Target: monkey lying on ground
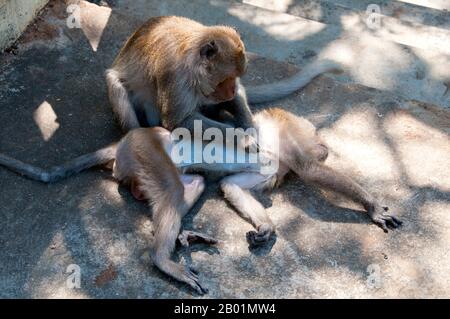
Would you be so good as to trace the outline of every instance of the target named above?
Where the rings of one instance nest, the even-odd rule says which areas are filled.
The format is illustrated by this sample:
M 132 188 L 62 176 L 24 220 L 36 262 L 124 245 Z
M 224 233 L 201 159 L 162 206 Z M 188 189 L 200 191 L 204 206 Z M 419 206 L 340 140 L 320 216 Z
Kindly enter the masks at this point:
M 155 233 L 151 253 L 153 261 L 158 268 L 167 274 L 189 285 L 201 294 L 207 291 L 201 284 L 195 271 L 174 262 L 170 258 L 180 231 L 182 218 L 192 206 L 204 190 L 204 181 L 202 176 L 180 173 L 191 167 L 206 172 L 215 171 L 224 172 L 229 175 L 221 180 L 220 185 L 225 197 L 238 212 L 252 223 L 256 230 L 248 233 L 247 238 L 251 245 L 257 245 L 266 242 L 274 231 L 275 227 L 261 204 L 248 191 L 254 189 L 270 188 L 280 184 L 289 171 L 295 172 L 303 181 L 338 192 L 361 204 L 367 212 L 372 221 L 387 232 L 389 228 L 397 228 L 402 224 L 397 218 L 387 213 L 387 208 L 383 207 L 372 195 L 349 177 L 323 164 L 328 154 L 328 149 L 320 140 L 313 125 L 307 120 L 277 108 L 260 111 L 254 119 L 259 135 L 258 143 L 264 145 L 259 154 L 269 158 L 279 150 L 279 165 L 277 171 L 262 174 L 262 162 L 249 163 L 242 159 L 233 163 L 216 163 L 174 162 L 174 147 L 180 146 L 172 141 L 170 131 L 160 127 L 150 128 L 140 128 L 130 131 L 119 143 L 80 157 L 64 165 L 46 171 L 0 154 L 0 164 L 18 173 L 42 182 L 53 182 L 92 166 L 106 163 L 114 159 L 113 174 L 118 180 L 129 186 L 134 198 L 148 200 L 153 208 L 153 218 Z M 203 240 L 209 243 L 215 243 L 214 239 L 195 232 L 188 232 L 180 234 L 180 240 L 186 245 L 191 240 Z M 273 143 L 274 128 L 279 132 L 279 146 Z M 249 154 L 241 149 L 236 152 L 237 159 Z M 233 150 L 222 144 L 224 154 Z M 183 140 L 179 143 L 191 143 Z
M 184 17 L 165 16 L 152 18 L 142 25 L 128 40 L 119 53 L 111 68 L 106 71 L 106 79 L 112 108 L 125 132 L 138 127 L 161 126 L 171 131 L 177 127 L 185 127 L 192 131 L 194 120 L 202 120 L 204 130 L 212 127 L 221 129 L 224 135 L 229 125 L 210 119 L 202 114 L 202 107 L 209 105 L 218 105 L 216 110 L 224 109 L 234 115 L 236 127 L 246 129 L 254 126 L 250 109 L 247 102 L 254 103 L 269 102 L 286 96 L 301 88 L 318 75 L 338 68 L 337 63 L 327 60 L 319 60 L 306 67 L 295 76 L 276 83 L 244 88 L 239 79 L 246 72 L 247 62 L 244 45 L 235 29 L 225 26 L 206 26 Z M 250 135 L 240 140 L 241 145 L 254 146 L 254 140 Z

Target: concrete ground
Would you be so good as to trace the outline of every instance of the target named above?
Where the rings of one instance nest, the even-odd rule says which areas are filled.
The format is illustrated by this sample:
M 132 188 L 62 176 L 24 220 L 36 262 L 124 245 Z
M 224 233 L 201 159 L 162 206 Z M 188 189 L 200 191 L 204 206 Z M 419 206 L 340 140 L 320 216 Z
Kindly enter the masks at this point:
M 148 17 L 164 14 L 184 15 L 209 24 L 230 24 L 238 27 L 249 50 L 254 52 L 244 83 L 249 84 L 273 81 L 291 75 L 318 55 L 340 60 L 347 68 L 343 74 L 321 76 L 301 91 L 284 100 L 274 103 L 313 122 L 331 149 L 328 164 L 349 174 L 366 187 L 404 221 L 403 227 L 387 234 L 371 223 L 360 207 L 333 194 L 305 185 L 292 176 L 280 188 L 269 194 L 258 195 L 277 227 L 277 239 L 262 249 L 250 250 L 244 234 L 252 228 L 221 197 L 215 181 L 210 181 L 206 191 L 184 222 L 185 228 L 201 230 L 222 240 L 217 247 L 198 245 L 188 249 L 178 249 L 175 256 L 178 261 L 198 266 L 201 278 L 210 291 L 204 298 L 363 298 L 450 297 L 450 92 L 449 7 L 447 1 L 381 1 L 383 17 L 381 27 L 373 31 L 365 26 L 365 8 L 370 1 L 278 1 L 250 0 L 246 3 L 210 0 L 192 2 L 111 0 L 107 1 L 75 1 L 81 8 L 81 28 L 69 28 L 66 23 L 68 1 L 51 1 L 17 43 L 17 47 L 0 56 L 0 152 L 46 168 L 118 140 L 121 135 L 108 104 L 103 74 L 132 30 Z M 167 278 L 152 266 L 148 253 L 152 229 L 151 211 L 116 183 L 109 172 L 94 169 L 53 185 L 42 185 L 0 168 L 0 298 L 187 298 L 198 297 L 185 286 Z M 77 264 L 81 270 L 81 288 L 70 289 L 67 285 L 67 266 Z

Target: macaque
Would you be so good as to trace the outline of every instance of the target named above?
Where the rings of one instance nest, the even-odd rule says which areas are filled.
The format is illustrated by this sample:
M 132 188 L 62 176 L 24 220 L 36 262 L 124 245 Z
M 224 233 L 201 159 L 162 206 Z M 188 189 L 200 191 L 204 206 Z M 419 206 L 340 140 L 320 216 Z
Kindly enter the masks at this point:
M 339 68 L 336 63 L 328 60 L 320 60 L 316 61 L 291 78 L 272 84 L 246 88 L 240 82 L 240 77 L 245 73 L 247 66 L 247 59 L 244 45 L 235 29 L 227 26 L 206 26 L 187 18 L 174 16 L 163 16 L 149 19 L 130 37 L 119 53 L 111 68 L 106 71 L 106 78 L 109 96 L 113 111 L 125 132 L 138 127 L 161 126 L 170 131 L 177 127 L 184 127 L 192 131 L 194 120 L 202 120 L 203 130 L 213 127 L 221 129 L 223 134 L 230 125 L 206 117 L 201 111 L 204 106 L 217 105 L 217 110 L 224 109 L 233 114 L 235 126 L 245 129 L 253 127 L 252 114 L 247 102 L 256 103 L 272 101 L 286 96 L 303 87 L 319 74 Z M 244 145 L 255 146 L 254 138 L 245 135 L 240 142 Z
M 275 227 L 261 203 L 254 198 L 249 191 L 253 189 L 270 189 L 280 184 L 287 173 L 292 171 L 305 182 L 340 193 L 362 205 L 373 222 L 387 232 L 389 228 L 395 229 L 401 225 L 401 221 L 387 212 L 387 208 L 381 205 L 371 194 L 345 174 L 339 172 L 324 164 L 328 154 L 328 148 L 317 135 L 315 128 L 309 121 L 278 108 L 273 108 L 262 111 L 255 115 L 254 120 L 259 137 L 258 142 L 262 147 L 258 155 L 268 158 L 276 158 L 278 165 L 276 170 L 268 173 L 261 169 L 267 161 L 247 162 L 242 158 L 247 154 L 243 149 L 230 148 L 226 143 L 218 144 L 224 153 L 236 151 L 236 161 L 231 163 L 199 163 L 194 160 L 181 162 L 175 161 L 174 148 L 193 141 L 182 140 L 176 144 L 169 131 L 161 127 L 134 129 L 124 136 L 119 143 L 91 154 L 84 155 L 64 165 L 55 167 L 48 170 L 43 170 L 0 154 L 0 164 L 18 173 L 43 182 L 53 182 L 94 165 L 110 163 L 113 159 L 113 174 L 116 179 L 128 186 L 136 199 L 148 201 L 153 209 L 153 219 L 155 232 L 151 252 L 152 260 L 160 270 L 178 280 L 186 283 L 200 294 L 206 293 L 207 289 L 200 283 L 197 273 L 191 268 L 180 265 L 170 260 L 177 239 L 184 245 L 197 240 L 212 244 L 217 243 L 214 238 L 192 231 L 184 231 L 180 233 L 182 218 L 197 200 L 204 189 L 204 181 L 202 175 L 186 174 L 191 167 L 206 174 L 213 171 L 222 172 L 226 175 L 219 183 L 226 199 L 241 215 L 252 223 L 255 229 L 247 233 L 247 239 L 251 246 L 257 246 L 266 243 L 275 231 Z M 272 139 L 275 133 L 279 136 L 277 144 Z

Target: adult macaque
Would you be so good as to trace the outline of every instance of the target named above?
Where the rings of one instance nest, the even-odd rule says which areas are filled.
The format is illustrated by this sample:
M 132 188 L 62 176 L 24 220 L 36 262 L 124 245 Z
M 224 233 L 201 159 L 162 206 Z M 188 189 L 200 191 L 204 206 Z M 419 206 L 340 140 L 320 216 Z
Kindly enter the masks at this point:
M 204 188 L 203 178 L 198 175 L 188 175 L 183 173 L 191 167 L 204 172 L 217 171 L 228 174 L 220 183 L 225 197 L 244 217 L 251 221 L 257 231 L 248 232 L 247 239 L 251 245 L 260 245 L 267 241 L 273 233 L 275 228 L 264 208 L 250 193 L 250 189 L 269 188 L 281 183 L 285 174 L 292 170 L 304 181 L 342 194 L 361 204 L 367 212 L 372 221 L 387 232 L 389 228 L 397 228 L 402 224 L 397 218 L 387 213 L 387 208 L 383 207 L 372 195 L 349 177 L 323 164 L 328 154 L 328 150 L 318 137 L 314 126 L 308 121 L 280 109 L 273 108 L 259 112 L 254 119 L 259 138 L 258 143 L 263 146 L 258 155 L 268 159 L 275 158 L 279 163 L 277 170 L 270 173 L 262 173 L 265 161 L 250 163 L 243 159 L 248 154 L 243 150 L 230 149 L 226 144 L 220 144 L 224 154 L 236 151 L 237 159 L 232 163 L 198 163 L 194 160 L 180 164 L 174 160 L 173 148 L 180 146 L 174 144 L 169 131 L 161 127 L 151 128 L 140 128 L 130 131 L 119 143 L 91 154 L 85 155 L 66 164 L 46 171 L 10 158 L 0 154 L 0 164 L 14 171 L 40 181 L 47 182 L 54 181 L 97 164 L 105 164 L 115 159 L 113 174 L 120 181 L 129 186 L 134 197 L 140 200 L 147 199 L 153 208 L 153 217 L 155 232 L 151 255 L 156 266 L 168 275 L 188 284 L 199 293 L 206 292 L 194 271 L 173 262 L 170 257 L 178 237 L 185 245 L 191 240 L 201 239 L 209 243 L 215 243 L 214 238 L 191 232 L 183 233 L 179 236 L 182 218 L 199 197 Z M 272 140 L 275 133 L 279 133 L 279 145 Z M 190 144 L 191 140 L 179 142 Z
M 110 101 L 124 131 L 147 126 L 161 126 L 171 131 L 177 127 L 185 127 L 192 131 L 194 120 L 202 120 L 203 130 L 213 127 L 221 129 L 225 137 L 225 130 L 229 125 L 208 118 L 201 112 L 203 106 L 220 104 L 217 108 L 224 108 L 235 116 L 235 126 L 245 129 L 253 126 L 252 115 L 247 102 L 254 103 L 271 101 L 288 95 L 307 84 L 317 75 L 338 68 L 337 64 L 329 60 L 316 61 L 291 78 L 272 84 L 258 86 L 245 89 L 240 83 L 239 79 L 244 73 L 247 67 L 247 61 L 244 45 L 235 29 L 225 26 L 205 26 L 188 18 L 172 16 L 154 17 L 142 25 L 128 40 L 118 55 L 112 67 L 105 72 Z M 247 146 L 254 145 L 254 140 L 245 138 L 240 141 Z

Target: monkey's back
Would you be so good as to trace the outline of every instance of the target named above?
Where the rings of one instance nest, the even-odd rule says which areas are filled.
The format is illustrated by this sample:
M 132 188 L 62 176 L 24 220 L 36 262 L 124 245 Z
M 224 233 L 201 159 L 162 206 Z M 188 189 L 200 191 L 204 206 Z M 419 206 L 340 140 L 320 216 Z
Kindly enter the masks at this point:
M 190 43 L 204 31 L 207 27 L 197 22 L 187 18 L 175 16 L 162 16 L 151 18 L 136 30 L 129 38 L 116 59 L 113 66 L 119 66 L 123 63 L 128 63 L 129 55 L 140 60 L 147 59 L 147 64 L 159 65 L 158 61 L 165 60 L 169 58 L 172 54 L 180 54 L 186 49 L 186 45 Z

